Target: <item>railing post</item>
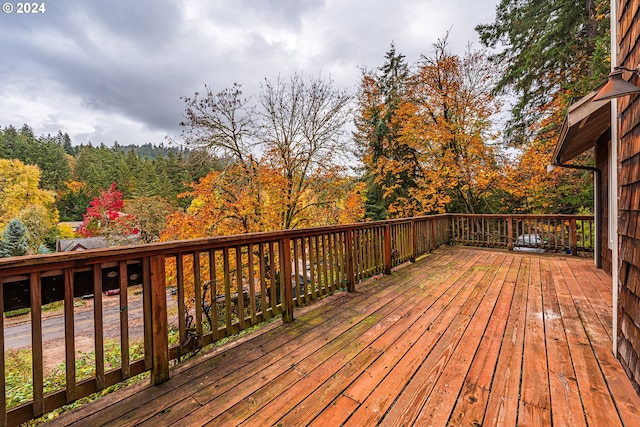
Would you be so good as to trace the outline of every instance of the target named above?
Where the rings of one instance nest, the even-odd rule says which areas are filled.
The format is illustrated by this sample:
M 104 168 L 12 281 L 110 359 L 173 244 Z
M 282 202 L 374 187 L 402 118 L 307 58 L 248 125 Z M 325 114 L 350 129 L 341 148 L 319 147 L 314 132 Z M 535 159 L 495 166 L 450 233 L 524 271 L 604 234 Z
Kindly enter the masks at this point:
M 569 232 L 570 248 L 573 256 L 577 256 L 578 255 L 577 244 L 577 223 L 575 218 L 571 218 L 570 221 L 570 228 Z
M 0 341 L 0 354 L 2 354 L 2 359 L 0 359 L 0 426 L 7 426 L 7 404 L 5 368 L 4 365 L 5 361 L 4 348 L 4 282 L 0 276 L 0 331 L 2 331 L 2 338 Z
M 0 360 L 0 426 L 7 426 L 6 401 L 6 388 L 5 365 L 4 333 L 4 297 L 3 295 L 4 283 L 2 278 L 0 278 L 0 330 L 2 335 L 0 335 L 0 353 L 2 358 Z
M 150 258 L 145 256 L 142 260 L 143 280 L 143 316 L 144 322 L 143 326 L 144 344 L 144 371 L 152 369 L 153 348 L 152 346 L 153 336 L 152 313 L 152 305 L 151 296 L 152 292 Z
M 289 237 L 285 237 L 279 241 L 281 266 L 280 270 L 281 272 L 281 288 L 283 291 L 283 298 L 282 303 L 283 307 L 282 318 L 283 322 L 292 322 L 294 319 L 293 312 L 294 308 L 293 303 L 293 286 L 298 286 L 297 281 L 292 282 L 291 253 L 291 243 Z M 298 287 L 297 292 L 298 297 L 300 297 Z
M 164 255 L 150 256 L 150 275 L 151 291 L 150 295 L 151 303 L 151 318 L 152 331 L 151 349 L 152 353 L 151 384 L 156 385 L 169 380 L 168 343 L 168 336 L 166 290 L 165 261 Z
M 387 222 L 384 227 L 384 274 L 388 275 L 391 274 L 392 262 L 392 250 L 391 237 L 390 226 Z
M 30 293 L 31 315 L 32 364 L 33 413 L 36 418 L 40 416 L 44 413 L 43 356 L 42 313 L 41 309 L 42 301 L 40 273 L 32 272 L 30 275 Z
M 345 252 L 347 289 L 350 293 L 351 292 L 355 291 L 355 277 L 354 264 L 353 241 L 353 229 L 350 228 L 345 231 Z
M 509 251 L 513 251 L 514 244 L 513 239 L 513 223 L 512 218 L 509 214 L 505 219 L 506 223 L 507 235 L 507 241 L 508 249 Z

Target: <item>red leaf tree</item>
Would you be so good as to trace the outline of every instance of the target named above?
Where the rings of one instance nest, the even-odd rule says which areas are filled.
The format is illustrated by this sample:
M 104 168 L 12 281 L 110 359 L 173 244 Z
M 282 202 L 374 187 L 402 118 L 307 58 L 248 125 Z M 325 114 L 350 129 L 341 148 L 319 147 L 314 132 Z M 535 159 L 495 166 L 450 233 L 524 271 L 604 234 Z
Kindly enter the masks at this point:
M 123 196 L 121 192 L 117 190 L 115 183 L 112 183 L 109 189 L 102 192 L 100 196 L 95 198 L 90 204 L 83 216 L 83 223 L 80 229 L 80 234 L 86 237 L 103 236 L 111 237 L 114 235 L 126 235 L 137 234 L 138 231 L 136 227 L 132 225 L 134 221 L 133 215 L 122 212 L 124 205 Z

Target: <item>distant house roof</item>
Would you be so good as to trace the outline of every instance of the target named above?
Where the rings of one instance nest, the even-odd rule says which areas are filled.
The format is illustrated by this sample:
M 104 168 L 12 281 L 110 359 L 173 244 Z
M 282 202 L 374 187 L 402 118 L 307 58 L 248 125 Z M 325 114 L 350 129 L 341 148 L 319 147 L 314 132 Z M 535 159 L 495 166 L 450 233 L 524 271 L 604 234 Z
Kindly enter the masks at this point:
M 610 100 L 598 101 L 592 101 L 604 84 L 604 83 L 588 94 L 575 102 L 569 107 L 552 159 L 552 163 L 557 164 L 562 164 L 571 160 L 594 146 L 596 141 L 606 132 L 608 131 L 611 125 L 611 104 Z
M 115 241 L 102 237 L 89 237 L 87 238 L 60 239 L 57 244 L 57 252 L 66 252 L 83 250 L 104 248 L 109 247 L 118 246 Z M 132 235 L 125 238 L 127 244 L 134 244 L 138 242 L 139 236 L 137 235 Z
M 69 221 L 67 222 L 61 222 L 58 224 L 62 225 L 65 225 L 69 227 L 74 230 L 79 230 L 81 227 L 83 223 L 82 221 Z

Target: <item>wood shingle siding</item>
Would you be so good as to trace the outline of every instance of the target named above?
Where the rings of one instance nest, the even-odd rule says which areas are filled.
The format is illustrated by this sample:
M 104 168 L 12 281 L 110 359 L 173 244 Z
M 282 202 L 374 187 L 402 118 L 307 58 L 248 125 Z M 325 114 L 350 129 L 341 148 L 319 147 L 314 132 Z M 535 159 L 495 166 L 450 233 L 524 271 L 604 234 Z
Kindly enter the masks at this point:
M 640 96 L 623 97 L 618 101 L 620 122 L 620 144 L 618 153 L 619 167 L 619 225 L 618 229 L 620 249 L 619 258 L 620 283 L 618 317 L 618 356 L 622 365 L 633 383 L 636 391 L 640 393 Z M 618 5 L 618 65 L 635 69 L 640 62 L 640 2 L 633 0 L 619 0 Z M 636 85 L 640 84 L 640 78 L 634 73 L 631 80 Z

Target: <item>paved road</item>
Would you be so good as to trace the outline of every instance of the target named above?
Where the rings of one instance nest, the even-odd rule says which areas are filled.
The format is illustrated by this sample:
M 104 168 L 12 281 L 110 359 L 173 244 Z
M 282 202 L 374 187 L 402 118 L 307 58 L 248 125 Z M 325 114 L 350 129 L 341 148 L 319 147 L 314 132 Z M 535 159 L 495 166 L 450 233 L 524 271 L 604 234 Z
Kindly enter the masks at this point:
M 31 321 L 4 327 L 4 341 L 5 349 L 13 349 L 31 347 Z M 115 298 L 120 298 L 116 296 L 103 297 L 103 321 L 105 334 L 105 338 L 116 338 L 119 333 L 119 328 L 114 326 L 119 324 L 119 317 L 120 315 L 119 304 L 109 303 L 104 299 Z M 43 339 L 47 341 L 59 339 L 64 339 L 64 318 L 62 309 L 59 315 L 45 318 L 42 322 L 43 332 Z M 75 336 L 93 337 L 94 321 L 93 310 L 84 310 L 75 313 L 74 320 L 75 332 Z M 142 304 L 142 297 L 129 301 L 128 307 L 129 313 L 129 322 L 130 326 L 136 320 L 141 320 L 143 315 Z M 168 295 L 167 299 L 169 304 L 174 304 L 173 299 Z

